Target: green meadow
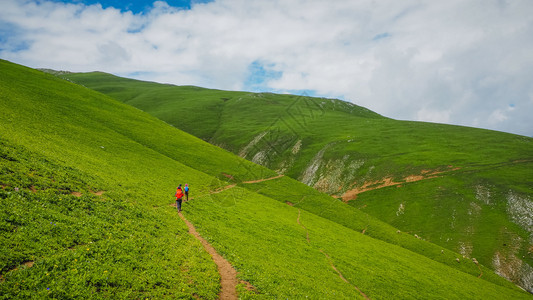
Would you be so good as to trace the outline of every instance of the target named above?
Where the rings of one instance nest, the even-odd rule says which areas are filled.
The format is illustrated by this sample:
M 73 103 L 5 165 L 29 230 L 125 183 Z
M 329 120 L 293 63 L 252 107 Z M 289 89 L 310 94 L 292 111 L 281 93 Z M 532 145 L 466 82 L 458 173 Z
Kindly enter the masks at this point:
M 366 109 L 340 100 L 291 95 L 221 91 L 188 86 L 173 86 L 122 78 L 103 73 L 73 73 L 60 76 L 108 95 L 122 102 L 136 107 L 176 127 L 249 160 L 304 183 L 320 191 L 346 201 L 352 207 L 403 231 L 468 258 L 472 258 L 533 293 L 533 230 L 531 226 L 533 211 L 533 138 L 467 127 L 389 119 Z M 297 198 L 306 199 L 303 203 L 316 214 L 328 215 L 329 219 L 360 231 L 365 228 L 360 218 L 342 216 L 345 209 L 319 209 L 306 198 L 288 196 L 290 202 L 299 203 Z M 289 184 L 282 189 L 286 195 L 301 195 L 299 189 Z
M 240 278 L 254 287 L 238 286 L 239 297 L 243 299 L 325 299 L 364 299 L 363 294 L 370 298 L 530 299 L 531 295 L 486 268 L 455 252 L 416 238 L 352 206 L 287 177 L 252 183 L 248 181 L 275 177 L 275 172 L 210 144 L 148 114 L 103 94 L 42 72 L 0 60 L 0 214 L 1 264 L 0 299 L 76 298 L 81 299 L 117 298 L 122 299 L 217 299 L 220 291 L 220 276 L 212 259 L 177 215 L 173 195 L 177 184 L 190 183 L 192 200 L 184 204 L 184 215 L 213 247 L 235 267 Z M 211 192 L 236 184 L 221 192 Z

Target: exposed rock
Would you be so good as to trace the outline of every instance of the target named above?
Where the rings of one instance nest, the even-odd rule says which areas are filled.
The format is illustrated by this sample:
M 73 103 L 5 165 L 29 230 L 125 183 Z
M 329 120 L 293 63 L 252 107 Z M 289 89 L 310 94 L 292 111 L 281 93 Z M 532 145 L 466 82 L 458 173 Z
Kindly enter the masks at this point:
M 404 214 L 405 207 L 404 203 L 401 203 L 399 206 L 399 207 L 396 213 L 397 216 Z
M 245 158 L 248 154 L 250 150 L 251 149 L 269 132 L 267 131 L 266 131 L 259 134 L 252 139 L 239 153 L 239 156 Z

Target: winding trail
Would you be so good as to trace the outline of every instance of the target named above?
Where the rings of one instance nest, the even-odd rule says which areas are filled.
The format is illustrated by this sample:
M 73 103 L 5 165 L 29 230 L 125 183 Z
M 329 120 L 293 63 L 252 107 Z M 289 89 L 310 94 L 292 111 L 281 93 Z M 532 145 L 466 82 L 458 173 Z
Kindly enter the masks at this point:
M 202 243 L 205 250 L 210 254 L 217 266 L 221 279 L 221 290 L 218 298 L 224 300 L 229 299 L 238 299 L 236 287 L 239 282 L 237 278 L 237 272 L 230 263 L 219 254 L 216 251 L 213 246 L 208 243 L 196 230 L 193 224 L 185 218 L 181 212 L 177 213 L 185 223 L 189 229 L 189 233 Z M 285 176 L 282 174 L 270 178 L 248 181 L 244 181 L 241 183 L 248 184 L 258 183 L 275 179 Z M 237 186 L 236 183 L 210 191 L 209 194 L 217 194 Z M 255 288 L 249 283 L 245 281 L 239 281 L 245 284 L 247 289 L 255 291 Z M 227 174 L 223 174 L 229 178 L 233 178 L 233 176 Z M 206 195 L 202 195 L 195 198 L 201 197 Z M 175 207 L 175 203 L 171 205 Z
M 209 194 L 216 194 L 232 188 L 236 186 L 238 184 L 230 184 L 232 185 L 228 185 L 217 189 L 209 192 Z
M 230 299 L 238 299 L 236 290 L 236 286 L 238 283 L 237 276 L 237 272 L 230 263 L 219 254 L 216 251 L 196 230 L 194 226 L 183 216 L 181 212 L 177 214 L 183 220 L 189 229 L 189 233 L 202 243 L 204 248 L 211 256 L 218 267 L 218 271 L 221 277 L 221 290 L 218 298 L 223 300 Z
M 368 300 L 370 300 L 370 298 L 355 285 L 348 281 L 336 267 L 333 263 L 332 259 L 331 258 L 326 252 L 321 249 L 318 250 L 327 258 L 327 259 L 331 267 L 339 276 L 344 282 L 352 286 L 355 290 L 359 292 L 361 296 Z M 309 234 L 308 230 L 300 221 L 300 209 L 298 209 L 297 223 L 303 228 L 305 229 L 306 233 L 306 235 L 307 243 L 310 244 Z
M 239 183 L 234 183 L 229 185 L 221 187 L 218 188 L 210 191 L 208 193 L 199 195 L 195 197 L 196 198 L 198 198 L 203 197 L 207 195 L 220 193 L 229 189 L 236 187 Z M 282 174 L 276 176 L 268 178 L 256 180 L 246 181 L 239 182 L 245 184 L 250 184 L 263 182 L 280 178 L 285 176 Z M 223 173 L 223 175 L 228 178 L 232 179 L 234 178 L 232 175 Z M 195 198 L 190 198 L 192 200 Z
M 247 184 L 258 183 L 266 181 L 272 180 L 283 177 L 285 176 L 283 174 L 279 174 L 279 175 L 272 177 L 263 179 L 248 181 L 244 181 L 241 183 Z
M 483 272 L 481 268 L 477 262 L 476 264 L 480 272 L 479 276 L 477 277 L 480 278 L 483 276 Z

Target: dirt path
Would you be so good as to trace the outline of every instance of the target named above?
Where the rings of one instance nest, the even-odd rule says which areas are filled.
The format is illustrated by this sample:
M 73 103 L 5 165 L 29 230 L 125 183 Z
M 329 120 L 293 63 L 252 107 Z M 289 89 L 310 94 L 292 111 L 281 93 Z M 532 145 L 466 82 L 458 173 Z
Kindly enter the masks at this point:
M 285 175 L 281 174 L 270 178 L 256 180 L 248 181 L 243 181 L 242 183 L 248 184 L 264 182 L 265 181 L 273 180 L 279 178 L 283 177 Z
M 233 188 L 237 186 L 237 182 L 223 187 L 220 187 L 216 189 L 211 191 L 210 190 L 208 194 L 204 194 L 197 196 L 195 198 L 199 198 L 209 194 L 215 194 L 220 193 L 229 189 Z M 259 183 L 262 182 L 272 180 L 283 177 L 285 175 L 281 174 L 270 178 L 260 179 L 259 180 L 245 181 L 244 181 L 240 183 L 247 184 Z M 233 178 L 234 177 L 228 174 L 222 174 L 225 176 L 229 178 Z
M 346 203 L 357 198 L 357 195 L 361 193 L 386 187 L 395 186 L 401 186 L 402 184 L 420 181 L 435 178 L 441 176 L 445 173 L 459 170 L 460 168 L 448 166 L 446 170 L 422 170 L 420 174 L 407 176 L 400 181 L 396 181 L 391 177 L 386 177 L 380 180 L 374 181 L 365 182 L 360 186 L 354 189 L 346 191 L 342 196 L 342 200 Z
M 219 299 L 238 299 L 237 297 L 236 286 L 238 283 L 236 270 L 232 266 L 232 265 L 219 254 L 216 251 L 204 238 L 200 236 L 193 225 L 179 212 L 179 217 L 185 222 L 188 227 L 190 234 L 200 241 L 205 249 L 212 257 L 218 268 L 218 271 L 221 277 L 221 290 L 219 295 Z
M 371 299 L 355 285 L 348 281 L 336 267 L 333 263 L 332 259 L 331 258 L 326 252 L 321 249 L 318 250 L 327 258 L 327 259 L 331 267 L 339 276 L 344 282 L 352 286 L 355 290 L 359 292 L 361 296 L 368 300 Z M 301 227 L 305 229 L 306 233 L 306 235 L 307 243 L 310 244 L 309 234 L 308 230 L 300 221 L 300 208 L 298 211 L 297 222 Z
M 228 185 L 217 189 L 209 192 L 209 194 L 216 194 L 232 188 L 236 186 L 236 184 L 230 184 L 232 185 Z
M 188 228 L 190 234 L 200 241 L 205 249 L 211 256 L 217 265 L 219 273 L 221 277 L 221 291 L 219 295 L 219 299 L 237 299 L 236 285 L 240 282 L 237 278 L 237 273 L 233 266 L 219 254 L 216 251 L 196 230 L 192 223 L 185 218 L 181 212 L 177 214 L 184 221 Z M 237 186 L 237 184 L 231 184 L 208 192 L 210 194 L 217 194 Z M 285 176 L 282 174 L 270 178 L 241 182 L 247 184 L 258 183 L 279 178 Z M 245 281 L 240 281 L 245 284 L 247 289 L 255 292 L 255 288 L 249 283 Z M 232 175 L 224 174 L 225 177 L 231 176 Z M 175 204 L 171 205 L 175 207 Z M 201 197 L 199 196 L 195 198 Z

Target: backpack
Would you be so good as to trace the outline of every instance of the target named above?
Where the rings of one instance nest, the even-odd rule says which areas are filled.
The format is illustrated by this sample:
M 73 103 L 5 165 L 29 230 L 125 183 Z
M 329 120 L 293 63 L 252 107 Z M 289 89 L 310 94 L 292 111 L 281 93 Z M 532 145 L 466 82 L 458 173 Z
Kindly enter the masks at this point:
M 183 197 L 183 193 L 181 189 L 178 189 L 175 195 L 175 196 L 177 200 Z
M 189 191 L 189 187 L 187 186 L 185 186 L 185 192 L 188 192 Z

